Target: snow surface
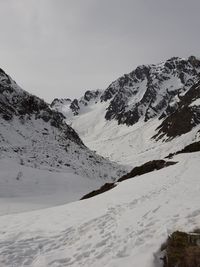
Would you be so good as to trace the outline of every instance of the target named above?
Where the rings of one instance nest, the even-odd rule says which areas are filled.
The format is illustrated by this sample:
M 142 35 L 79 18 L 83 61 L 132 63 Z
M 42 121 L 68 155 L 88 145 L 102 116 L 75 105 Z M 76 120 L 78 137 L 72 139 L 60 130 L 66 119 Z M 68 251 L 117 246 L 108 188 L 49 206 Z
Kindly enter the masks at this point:
M 38 169 L 41 169 L 58 172 L 70 172 L 84 177 L 88 177 L 95 180 L 101 179 L 104 180 L 111 180 L 115 178 L 120 177 L 123 167 L 119 166 L 116 164 L 106 160 L 87 148 L 64 138 L 58 129 L 40 119 L 35 120 L 34 118 L 28 120 L 24 123 L 17 118 L 14 118 L 10 121 L 0 120 L 0 145 L 0 158 L 10 158 L 21 164 Z
M 106 182 L 112 181 L 122 176 L 126 168 L 122 167 L 103 158 L 87 148 L 63 137 L 57 128 L 53 127 L 48 123 L 40 119 L 35 120 L 33 117 L 24 122 L 20 121 L 18 117 L 14 117 L 11 121 L 6 121 L 0 118 L 0 215 L 10 213 L 34 210 L 67 203 L 78 200 L 87 193 L 98 188 Z
M 189 105 L 190 107 L 195 106 L 200 106 L 200 98 L 199 98 L 194 101 Z
M 65 125 L 61 115 L 50 110 L 47 103 L 35 96 L 31 95 L 22 89 L 2 70 L 0 70 L 0 85 L 1 89 L 0 100 L 1 111 L 0 124 L 0 159 L 11 159 L 20 164 L 29 167 L 37 169 L 55 172 L 67 173 L 71 173 L 94 180 L 101 180 L 102 184 L 106 181 L 110 181 L 120 177 L 127 169 L 103 158 L 87 148 L 69 126 Z M 65 104 L 70 104 L 70 99 L 66 99 L 61 101 Z M 57 100 L 55 103 L 60 102 Z
M 156 134 L 156 128 L 161 124 L 161 120 L 156 119 L 152 119 L 146 122 L 140 121 L 133 126 L 119 125 L 116 120 L 107 121 L 104 117 L 106 110 L 107 102 L 100 102 L 90 107 L 91 111 L 74 117 L 73 119 L 66 122 L 71 122 L 71 126 L 77 131 L 83 141 L 90 149 L 94 150 L 99 154 L 121 164 L 125 164 L 134 167 L 153 159 L 160 159 L 165 157 L 172 153 L 182 149 L 187 145 L 199 139 L 199 135 L 197 133 L 200 128 L 200 126 L 195 127 L 192 131 L 168 142 L 164 142 L 164 139 L 157 141 L 151 138 Z
M 175 139 L 168 143 L 163 142 L 164 138 L 157 142 L 151 138 L 157 133 L 157 128 L 161 125 L 162 120 L 157 119 L 164 114 L 168 114 L 168 109 L 173 111 L 178 106 L 179 96 L 185 94 L 191 87 L 198 78 L 198 73 L 200 72 L 200 68 L 192 65 L 190 59 L 186 60 L 179 58 L 171 58 L 170 60 L 154 65 L 140 66 L 132 72 L 114 81 L 106 90 L 99 92 L 98 97 L 87 102 L 85 106 L 83 103 L 83 97 L 78 100 L 79 108 L 75 116 L 67 105 L 61 103 L 56 106 L 56 109 L 63 113 L 66 118 L 66 122 L 74 128 L 84 142 L 90 149 L 94 150 L 99 154 L 110 159 L 118 163 L 133 166 L 144 163 L 152 159 L 159 159 L 164 157 L 181 149 L 192 142 L 198 140 L 199 136 L 198 134 L 199 126 L 195 128 L 192 132 Z M 139 116 L 139 121 L 132 126 L 128 126 L 124 124 L 119 125 L 115 115 L 122 116 L 121 122 L 126 117 L 123 110 L 131 112 L 127 115 L 131 122 L 131 116 Z M 109 121 L 105 119 L 108 110 L 113 111 L 113 115 Z M 117 110 L 117 105 L 122 105 L 122 110 Z M 106 92 L 110 95 L 103 100 Z M 147 68 L 150 76 L 146 74 L 145 68 Z M 195 100 L 194 105 L 199 104 Z M 140 74 L 138 79 L 137 71 Z M 115 105 L 111 105 L 114 100 Z
M 0 128 L 0 238 L 0 267 L 60 267 L 71 266 L 118 267 L 125 266 L 160 267 L 161 263 L 157 257 L 160 246 L 173 231 L 178 230 L 189 231 L 200 226 L 200 199 L 199 166 L 200 152 L 175 156 L 173 160 L 179 162 L 172 166 L 121 182 L 114 189 L 90 199 L 68 203 L 78 199 L 86 193 L 97 188 L 105 182 L 110 181 L 122 175 L 123 171 L 134 167 L 153 159 L 161 159 L 200 138 L 199 134 L 200 126 L 195 127 L 191 132 L 164 143 L 165 137 L 157 142 L 152 138 L 161 122 L 156 118 L 144 122 L 142 117 L 134 126 L 118 125 L 116 120 L 106 121 L 105 114 L 110 103 L 105 101 L 100 102 L 100 91 L 96 98 L 92 99 L 86 105 L 84 98 L 79 100 L 80 107 L 79 114 L 75 117 L 68 104 L 56 108 L 64 113 L 66 120 L 80 135 L 86 145 L 100 154 L 128 167 L 123 167 L 99 156 L 85 147 L 66 139 L 59 130 L 40 119 L 35 120 L 33 116 L 26 120 L 15 117 L 10 121 L 0 120 Z M 126 91 L 127 110 L 141 100 L 145 94 L 146 80 L 138 83 L 134 88 L 127 86 Z M 184 85 L 172 74 L 169 79 L 164 79 L 158 91 L 153 106 L 160 104 L 166 90 L 176 90 Z M 155 65 L 155 78 L 162 73 L 164 64 Z M 24 94 L 11 79 L 12 87 L 16 87 L 15 94 Z M 119 82 L 115 80 L 116 90 L 120 89 Z M 186 75 L 185 80 L 192 78 Z M 172 100 L 169 104 L 174 105 Z
M 190 230 L 200 226 L 200 196 L 199 192 L 200 188 L 199 178 L 200 166 L 200 152 L 176 156 L 174 160 L 179 162 L 178 164 L 119 183 L 117 187 L 105 193 L 89 199 L 51 208 L 23 213 L 0 216 L 0 266 L 26 266 L 43 267 L 47 266 L 60 267 L 68 266 L 121 267 L 139 266 L 146 267 L 161 266 L 155 256 L 161 244 L 173 230 Z
M 85 194 L 94 189 L 98 188 L 102 183 L 101 181 L 84 177 L 68 172 L 55 172 L 28 167 L 19 164 L 12 159 L 0 159 L 0 215 L 33 210 L 64 204 L 80 199 Z

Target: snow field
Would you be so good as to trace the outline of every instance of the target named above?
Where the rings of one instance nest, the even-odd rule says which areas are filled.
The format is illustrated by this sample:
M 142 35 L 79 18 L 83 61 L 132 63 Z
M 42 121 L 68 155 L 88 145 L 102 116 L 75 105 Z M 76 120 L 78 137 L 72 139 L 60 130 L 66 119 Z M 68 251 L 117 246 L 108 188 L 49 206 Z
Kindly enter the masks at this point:
M 200 200 L 199 166 L 200 152 L 177 156 L 173 159 L 180 162 L 178 164 L 125 181 L 110 191 L 87 200 L 70 203 L 66 205 L 24 213 L 1 216 L 0 225 L 0 260 L 1 266 L 32 266 L 36 267 L 52 266 L 56 267 L 73 266 L 92 266 L 96 267 L 105 266 L 113 267 L 122 266 L 141 266 L 146 267 L 161 266 L 159 262 L 155 262 L 154 254 L 159 250 L 160 246 L 170 233 L 176 230 L 191 230 L 199 226 L 200 216 L 199 204 Z

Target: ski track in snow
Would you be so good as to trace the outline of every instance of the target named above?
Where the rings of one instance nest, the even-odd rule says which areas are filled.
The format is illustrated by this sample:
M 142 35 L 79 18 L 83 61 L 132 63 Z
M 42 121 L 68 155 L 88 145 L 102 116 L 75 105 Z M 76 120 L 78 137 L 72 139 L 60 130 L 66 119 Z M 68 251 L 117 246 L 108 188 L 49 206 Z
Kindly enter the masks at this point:
M 176 229 L 192 230 L 195 226 L 199 226 L 200 213 L 199 202 L 200 198 L 199 194 L 200 186 L 198 182 L 198 177 L 200 153 L 196 153 L 191 160 L 189 155 L 176 157 L 181 162 L 176 165 L 123 182 L 111 191 L 91 199 L 77 202 L 55 208 L 21 214 L 2 216 L 0 222 L 1 235 L 0 250 L 0 266 L 27 266 L 38 267 L 51 266 L 55 267 L 72 266 L 93 266 L 97 267 L 104 266 L 141 266 L 145 267 L 158 266 L 154 262 L 154 254 L 158 249 L 169 233 Z

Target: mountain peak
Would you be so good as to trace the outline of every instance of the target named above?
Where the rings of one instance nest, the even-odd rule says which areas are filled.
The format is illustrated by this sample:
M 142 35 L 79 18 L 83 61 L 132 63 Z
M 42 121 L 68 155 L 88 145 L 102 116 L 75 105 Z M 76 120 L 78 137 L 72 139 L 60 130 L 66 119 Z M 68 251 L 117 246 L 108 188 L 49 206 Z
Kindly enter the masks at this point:
M 172 57 L 164 62 L 157 64 L 145 65 L 141 65 L 128 74 L 125 74 L 113 82 L 103 91 L 86 91 L 85 95 L 79 99 L 74 100 L 67 111 L 62 113 L 67 117 L 71 117 L 70 113 L 77 115 L 88 111 L 83 107 L 92 103 L 90 99 L 95 99 L 95 103 L 103 102 L 107 102 L 107 107 L 104 113 L 105 120 L 116 120 L 120 124 L 132 125 L 141 120 L 147 121 L 154 117 L 163 118 L 172 112 L 177 107 L 175 99 L 178 95 L 185 93 L 199 78 L 200 68 L 200 60 L 194 56 L 190 56 L 187 60 L 179 57 Z M 61 102 L 61 106 L 56 106 L 57 110 L 63 111 L 63 105 Z M 55 107 L 53 103 L 51 107 Z

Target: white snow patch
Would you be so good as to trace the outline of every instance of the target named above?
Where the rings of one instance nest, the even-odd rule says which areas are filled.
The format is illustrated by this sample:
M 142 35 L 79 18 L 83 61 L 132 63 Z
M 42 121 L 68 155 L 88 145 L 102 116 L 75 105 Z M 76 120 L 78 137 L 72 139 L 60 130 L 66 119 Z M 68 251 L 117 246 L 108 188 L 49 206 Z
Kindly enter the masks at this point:
M 197 99 L 190 104 L 189 106 L 191 107 L 196 106 L 200 106 L 200 98 Z

